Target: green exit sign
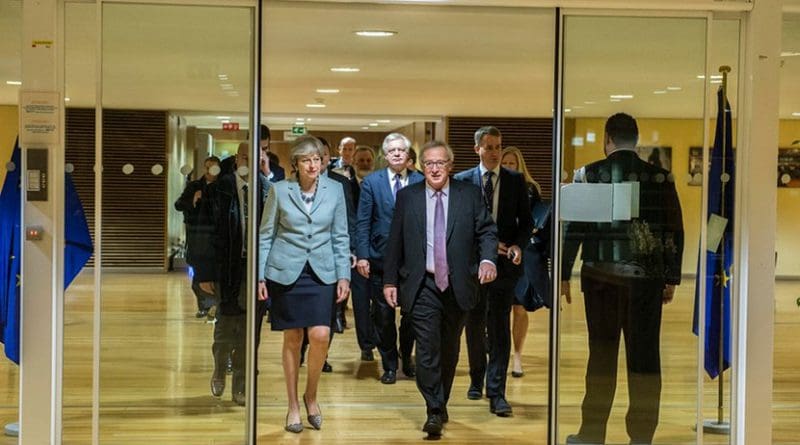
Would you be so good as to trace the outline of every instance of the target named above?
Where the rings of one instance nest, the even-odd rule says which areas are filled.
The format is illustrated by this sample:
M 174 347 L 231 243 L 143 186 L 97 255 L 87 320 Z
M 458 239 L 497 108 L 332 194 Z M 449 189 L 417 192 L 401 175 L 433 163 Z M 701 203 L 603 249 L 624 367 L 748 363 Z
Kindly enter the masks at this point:
M 292 135 L 300 136 L 301 135 L 305 135 L 306 133 L 306 127 L 304 126 L 293 126 L 292 129 Z

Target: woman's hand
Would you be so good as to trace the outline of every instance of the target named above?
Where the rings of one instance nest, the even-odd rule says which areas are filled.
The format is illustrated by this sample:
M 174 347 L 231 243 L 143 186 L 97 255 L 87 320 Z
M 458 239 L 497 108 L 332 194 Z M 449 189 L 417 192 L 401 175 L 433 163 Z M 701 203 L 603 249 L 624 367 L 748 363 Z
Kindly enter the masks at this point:
M 350 284 L 349 280 L 345 279 L 339 279 L 337 283 L 337 295 L 336 302 L 339 303 L 343 302 L 347 298 L 350 293 Z
M 266 301 L 269 297 L 268 298 L 268 293 L 266 283 L 265 281 L 259 281 L 258 284 L 257 294 L 258 296 L 258 300 L 262 301 Z

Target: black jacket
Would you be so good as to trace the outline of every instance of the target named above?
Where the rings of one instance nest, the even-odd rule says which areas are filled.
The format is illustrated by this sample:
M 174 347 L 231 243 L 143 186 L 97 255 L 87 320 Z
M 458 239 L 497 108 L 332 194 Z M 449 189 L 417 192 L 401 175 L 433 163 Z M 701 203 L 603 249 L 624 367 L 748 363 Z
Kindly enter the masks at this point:
M 195 279 L 202 282 L 215 280 L 215 254 L 213 244 L 215 225 L 213 206 L 214 183 L 207 183 L 205 177 L 189 182 L 181 195 L 174 204 L 175 209 L 183 213 L 186 226 L 186 262 L 193 267 Z M 199 190 L 202 194 L 200 199 L 194 204 L 194 196 Z

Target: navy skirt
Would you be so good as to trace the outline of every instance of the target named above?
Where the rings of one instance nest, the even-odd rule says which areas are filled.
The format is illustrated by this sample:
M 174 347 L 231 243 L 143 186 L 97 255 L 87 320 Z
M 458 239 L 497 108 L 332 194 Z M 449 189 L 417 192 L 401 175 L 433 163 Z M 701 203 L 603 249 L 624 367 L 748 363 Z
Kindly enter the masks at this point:
M 269 296 L 271 303 L 271 329 L 275 331 L 316 326 L 330 326 L 335 304 L 334 292 L 336 288 L 334 284 L 325 284 L 319 279 L 307 263 L 297 281 L 290 285 L 285 285 L 271 281 L 267 281 Z

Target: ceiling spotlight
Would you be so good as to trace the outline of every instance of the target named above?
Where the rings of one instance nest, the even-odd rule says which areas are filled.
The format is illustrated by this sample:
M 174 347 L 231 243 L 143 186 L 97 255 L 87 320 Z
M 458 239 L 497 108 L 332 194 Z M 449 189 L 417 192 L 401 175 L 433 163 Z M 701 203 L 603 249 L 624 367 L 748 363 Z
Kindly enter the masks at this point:
M 791 57 L 800 56 L 800 52 L 792 51 L 782 51 L 780 55 L 782 57 Z
M 351 73 L 360 72 L 360 69 L 356 67 L 333 67 L 329 69 L 331 72 L 346 73 Z
M 713 84 L 721 84 L 722 82 L 722 80 L 720 79 L 713 79 L 715 80 L 710 80 L 710 83 Z
M 20 81 L 6 81 L 6 84 L 9 85 L 22 85 L 22 82 Z
M 697 75 L 696 78 L 699 79 L 705 79 L 705 75 Z
M 390 123 L 391 121 L 392 120 L 384 119 L 380 119 L 376 120 L 376 122 L 381 123 Z
M 228 75 L 226 74 L 219 74 L 218 76 L 219 80 L 224 81 L 228 80 Z
M 380 125 L 376 122 L 374 122 L 367 124 L 371 127 L 376 127 Z
M 216 116 L 217 119 L 224 120 L 228 120 L 232 117 L 228 116 Z
M 609 96 L 612 99 L 632 99 L 634 96 L 631 94 L 613 94 Z
M 320 88 L 315 90 L 317 91 L 315 92 L 322 94 L 336 94 L 340 92 L 340 90 L 339 89 L 329 88 Z
M 326 106 L 326 104 L 322 103 L 311 103 L 304 105 L 309 108 L 325 108 Z
M 363 126 L 365 127 L 360 127 L 364 130 L 368 130 L 371 128 L 367 126 Z
M 564 111 L 566 113 L 568 113 L 572 111 L 573 110 L 569 108 L 565 108 Z
M 663 94 L 667 94 L 667 90 L 656 90 L 652 93 L 659 95 Z
M 71 99 L 69 97 L 65 97 L 64 100 L 65 102 L 69 102 Z
M 800 117 L 800 112 L 793 112 L 792 115 L 794 117 Z
M 390 37 L 396 35 L 397 33 L 396 31 L 382 30 L 361 30 L 353 32 L 357 35 L 364 37 Z
M 669 91 L 681 91 L 682 89 L 681 87 L 677 86 L 668 86 L 665 88 Z

